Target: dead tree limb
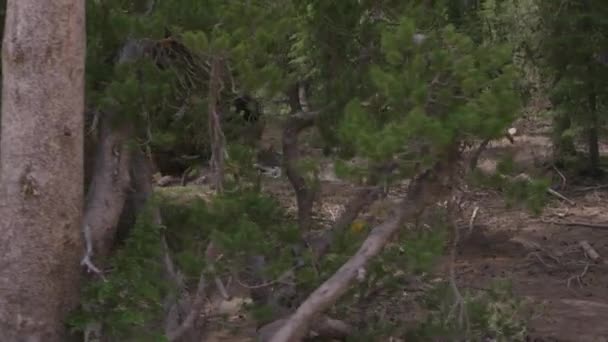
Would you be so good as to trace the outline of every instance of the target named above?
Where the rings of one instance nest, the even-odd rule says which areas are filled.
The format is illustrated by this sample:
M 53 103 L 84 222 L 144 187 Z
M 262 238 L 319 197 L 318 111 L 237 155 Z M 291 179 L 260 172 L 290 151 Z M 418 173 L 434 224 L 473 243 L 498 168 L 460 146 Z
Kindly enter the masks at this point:
M 336 237 L 347 228 L 358 216 L 361 211 L 376 200 L 383 192 L 380 187 L 365 187 L 356 193 L 347 205 L 344 212 L 334 223 L 333 227 L 325 232 L 320 237 L 308 240 L 308 243 L 312 250 L 316 260 L 321 259 L 330 249 Z M 343 322 L 326 317 L 326 319 L 319 322 L 315 322 L 316 332 L 321 336 L 328 338 L 333 337 L 340 338 L 344 338 L 350 334 L 353 329 Z M 262 341 L 267 341 L 278 329 L 285 319 L 280 319 L 269 323 L 260 328 L 258 335 Z M 273 296 L 266 289 L 254 288 L 251 293 L 260 293 L 262 298 L 266 301 L 268 296 Z M 278 303 L 274 298 L 268 301 L 271 303 Z M 291 270 L 286 275 L 293 274 L 293 270 Z M 281 307 L 279 311 L 284 311 L 287 309 Z M 336 325 L 333 329 L 331 325 Z
M 312 126 L 320 113 L 316 111 L 314 112 L 299 112 L 292 114 L 286 122 L 284 126 L 282 142 L 283 146 L 283 163 L 286 174 L 295 192 L 298 210 L 298 221 L 299 227 L 302 232 L 306 231 L 312 226 L 312 212 L 315 195 L 315 191 L 306 183 L 306 179 L 299 172 L 297 164 L 299 159 L 298 136 L 303 130 Z
M 313 250 L 317 259 L 321 258 L 328 252 L 337 236 L 352 224 L 352 223 L 362 211 L 380 197 L 383 192 L 380 187 L 366 187 L 354 193 L 355 194 L 347 204 L 343 213 L 334 223 L 331 229 L 326 230 L 319 238 L 311 240 L 310 244 Z
M 406 220 L 416 220 L 424 209 L 450 193 L 449 188 L 450 175 L 450 165 L 439 163 L 434 170 L 427 171 L 415 179 L 410 185 L 407 197 L 403 201 L 396 209 L 392 218 L 375 227 L 359 249 L 338 271 L 311 294 L 287 320 L 270 340 L 272 342 L 284 342 L 299 341 L 306 335 L 310 324 L 317 315 L 335 303 L 341 295 L 345 293 L 360 271 L 364 269 L 368 262 L 379 253 Z
M 223 64 L 220 57 L 214 56 L 211 61 L 211 66 L 208 96 L 208 109 L 209 131 L 212 152 L 211 161 L 211 167 L 213 171 L 216 190 L 219 194 L 223 191 L 224 173 L 224 157 L 226 153 L 225 146 L 225 139 L 221 124 L 221 120 L 219 110 L 220 95 L 223 87 L 221 81 Z

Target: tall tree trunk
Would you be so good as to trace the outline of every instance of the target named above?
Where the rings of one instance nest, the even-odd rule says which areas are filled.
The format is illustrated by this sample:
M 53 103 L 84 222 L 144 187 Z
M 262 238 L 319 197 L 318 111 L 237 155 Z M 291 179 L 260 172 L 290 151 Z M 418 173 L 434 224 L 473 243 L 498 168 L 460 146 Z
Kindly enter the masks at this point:
M 314 125 L 314 121 L 318 116 L 318 112 L 298 112 L 290 116 L 284 124 L 282 141 L 283 147 L 283 162 L 286 174 L 295 192 L 298 212 L 298 225 L 301 232 L 306 232 L 312 227 L 312 212 L 316 193 L 315 189 L 311 184 L 307 184 L 306 180 L 298 168 L 299 155 L 298 136 L 303 130 Z
M 599 167 L 600 162 L 598 129 L 599 131 L 599 121 L 597 113 L 596 95 L 595 91 L 592 87 L 588 98 L 589 108 L 589 118 L 587 135 L 588 141 L 589 158 L 590 164 L 590 170 L 593 175 L 597 175 L 600 170 Z
M 295 83 L 288 91 L 289 103 L 291 111 L 291 115 L 284 124 L 282 140 L 283 158 L 283 165 L 287 176 L 295 192 L 297 204 L 298 225 L 301 232 L 306 232 L 312 227 L 312 212 L 315 200 L 316 192 L 312 185 L 307 183 L 304 177 L 298 169 L 299 153 L 298 138 L 300 133 L 304 130 L 313 126 L 318 116 L 318 112 L 302 112 L 303 107 L 300 101 L 299 84 Z
M 2 54 L 2 130 L 0 170 L 0 331 L 1 341 L 65 341 L 64 320 L 69 311 L 77 304 L 79 291 L 80 257 L 82 253 L 81 228 L 83 200 L 83 129 L 85 45 L 85 2 L 72 0 L 37 1 L 31 0 L 8 0 Z

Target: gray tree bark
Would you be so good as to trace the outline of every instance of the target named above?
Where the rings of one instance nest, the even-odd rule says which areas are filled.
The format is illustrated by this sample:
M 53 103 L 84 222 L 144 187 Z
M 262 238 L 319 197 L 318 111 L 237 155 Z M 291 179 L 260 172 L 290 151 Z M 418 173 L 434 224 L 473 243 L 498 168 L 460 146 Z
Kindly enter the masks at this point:
M 69 311 L 78 303 L 80 268 L 79 261 L 83 250 L 81 232 L 84 190 L 83 183 L 83 136 L 85 37 L 85 2 L 72 0 L 37 1 L 33 0 L 8 0 L 2 54 L 2 114 L 0 174 L 0 333 L 2 341 L 37 341 L 52 342 L 65 340 L 64 321 Z

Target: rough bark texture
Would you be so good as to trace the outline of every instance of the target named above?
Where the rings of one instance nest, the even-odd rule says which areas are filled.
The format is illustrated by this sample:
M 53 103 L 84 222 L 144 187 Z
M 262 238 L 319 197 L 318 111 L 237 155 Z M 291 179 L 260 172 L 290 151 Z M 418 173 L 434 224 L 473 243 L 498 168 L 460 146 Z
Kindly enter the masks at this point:
M 77 304 L 79 292 L 80 258 L 82 251 L 81 230 L 83 198 L 83 131 L 85 40 L 85 2 L 70 0 L 38 1 L 28 0 L 8 0 L 2 58 L 2 131 L 0 172 L 0 332 L 2 341 L 65 341 L 64 322 L 67 312 Z
M 130 177 L 129 170 L 131 155 L 127 142 L 129 135 L 129 130 L 125 128 L 121 129 L 115 129 L 110 126 L 109 118 L 105 117 L 100 120 L 99 137 L 95 160 L 95 167 L 87 196 L 86 208 L 84 218 L 84 224 L 90 233 L 93 255 L 88 255 L 96 260 L 104 259 L 109 253 L 114 244 L 118 222 L 126 200 Z

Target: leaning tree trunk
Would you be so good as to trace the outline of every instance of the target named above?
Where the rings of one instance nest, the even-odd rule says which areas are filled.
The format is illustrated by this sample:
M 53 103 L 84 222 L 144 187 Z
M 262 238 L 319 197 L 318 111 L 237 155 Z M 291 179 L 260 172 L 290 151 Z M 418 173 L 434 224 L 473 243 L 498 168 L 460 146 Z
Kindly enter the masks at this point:
M 0 174 L 0 331 L 1 341 L 65 341 L 64 320 L 69 311 L 78 303 L 80 268 L 79 262 L 82 251 L 81 228 L 83 197 L 83 129 L 85 42 L 85 2 L 73 0 L 36 1 L 31 0 L 8 0 L 2 54 L 2 118 Z

